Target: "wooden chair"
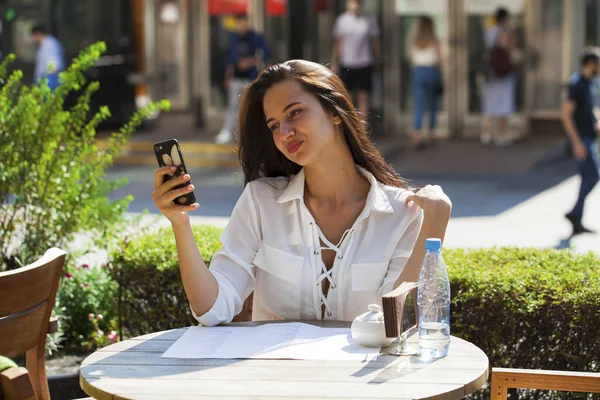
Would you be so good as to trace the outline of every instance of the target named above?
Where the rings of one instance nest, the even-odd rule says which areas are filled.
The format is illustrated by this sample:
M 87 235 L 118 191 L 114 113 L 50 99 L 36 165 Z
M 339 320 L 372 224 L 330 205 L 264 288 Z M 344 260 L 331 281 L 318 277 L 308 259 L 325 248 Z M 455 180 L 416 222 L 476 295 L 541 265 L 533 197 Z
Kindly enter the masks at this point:
M 37 400 L 30 376 L 26 368 L 20 367 L 12 367 L 0 372 L 0 400 Z
M 52 248 L 46 252 L 42 258 L 32 264 L 22 268 L 0 273 L 0 355 L 13 358 L 25 353 L 26 357 L 26 368 L 30 376 L 36 398 L 42 400 L 50 400 L 45 368 L 45 350 L 46 334 L 56 330 L 57 321 L 50 321 L 51 313 L 55 303 L 55 299 L 67 252 L 57 248 Z M 12 372 L 23 375 L 24 371 L 20 370 Z
M 507 399 L 507 390 L 511 388 L 526 389 L 549 390 L 578 392 L 595 393 L 600 393 L 600 373 L 567 372 L 561 371 L 533 370 L 528 370 L 497 368 L 492 369 L 491 400 L 503 400 Z

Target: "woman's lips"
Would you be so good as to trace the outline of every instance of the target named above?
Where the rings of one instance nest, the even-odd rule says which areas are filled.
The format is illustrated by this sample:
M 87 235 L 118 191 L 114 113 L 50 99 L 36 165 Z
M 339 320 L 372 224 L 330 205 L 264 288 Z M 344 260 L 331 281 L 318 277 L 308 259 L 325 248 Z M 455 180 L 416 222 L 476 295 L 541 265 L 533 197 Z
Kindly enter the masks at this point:
M 288 144 L 287 147 L 288 152 L 293 154 L 297 152 L 303 143 L 303 141 L 298 141 L 300 142 L 296 142 Z

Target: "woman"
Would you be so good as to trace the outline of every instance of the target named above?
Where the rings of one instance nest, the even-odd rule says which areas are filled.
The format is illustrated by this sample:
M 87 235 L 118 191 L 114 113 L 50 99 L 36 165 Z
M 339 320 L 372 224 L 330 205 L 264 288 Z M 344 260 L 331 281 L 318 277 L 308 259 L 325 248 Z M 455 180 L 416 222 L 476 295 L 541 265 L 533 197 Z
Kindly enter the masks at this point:
M 440 70 L 441 62 L 441 45 L 435 33 L 433 20 L 428 15 L 419 18 L 416 32 L 411 41 L 410 56 L 413 67 L 412 72 L 412 93 L 414 101 L 413 130 L 413 145 L 419 149 L 433 140 L 436 123 L 438 98 L 441 94 L 442 84 L 442 75 Z M 429 129 L 427 135 L 423 138 L 421 134 L 423 116 L 427 108 L 429 112 Z
M 157 206 L 171 222 L 175 234 L 183 283 L 193 313 L 200 323 L 209 326 L 231 321 L 241 310 L 245 299 L 254 291 L 253 320 L 301 319 L 306 320 L 328 319 L 349 321 L 366 311 L 368 303 L 381 303 L 381 296 L 402 282 L 417 280 L 427 237 L 443 237 L 450 213 L 451 203 L 439 187 L 427 186 L 415 194 L 406 189 L 404 182 L 383 159 L 373 145 L 343 83 L 330 69 L 311 62 L 294 60 L 267 68 L 247 89 L 241 102 L 239 128 L 239 156 L 247 184 L 222 235 L 222 248 L 212 259 L 210 272 L 203 262 L 192 234 L 188 213 L 198 208 L 198 204 L 187 206 L 174 205 L 173 198 L 194 189 L 192 185 L 178 190 L 171 190 L 177 185 L 190 179 L 188 175 L 163 183 L 163 176 L 174 171 L 168 167 L 156 170 L 153 197 Z
M 511 145 L 513 141 L 508 132 L 508 119 L 515 110 L 515 93 L 516 77 L 514 71 L 502 76 L 497 76 L 490 65 L 486 80 L 483 86 L 483 109 L 482 130 L 480 138 L 481 143 L 485 145 L 494 144 L 498 146 L 506 146 Z M 495 18 L 497 24 L 485 32 L 485 43 L 488 57 L 495 48 L 502 48 L 508 55 L 513 55 L 516 49 L 516 40 L 514 34 L 509 28 L 509 12 L 503 8 L 498 8 Z M 497 122 L 497 126 L 494 131 L 493 121 Z

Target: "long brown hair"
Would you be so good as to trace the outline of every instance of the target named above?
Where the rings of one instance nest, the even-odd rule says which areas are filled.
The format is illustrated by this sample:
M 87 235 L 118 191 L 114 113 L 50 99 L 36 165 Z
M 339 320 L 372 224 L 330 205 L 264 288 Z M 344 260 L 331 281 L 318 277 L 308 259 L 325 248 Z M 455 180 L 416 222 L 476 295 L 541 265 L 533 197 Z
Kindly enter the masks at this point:
M 265 120 L 263 101 L 266 92 L 274 84 L 289 79 L 297 81 L 308 92 L 316 96 L 325 110 L 341 118 L 343 134 L 349 146 L 354 162 L 373 174 L 377 181 L 390 186 L 406 188 L 405 182 L 391 166 L 386 163 L 372 142 L 365 126 L 353 104 L 349 93 L 339 77 L 329 69 L 319 64 L 303 60 L 291 60 L 284 63 L 274 65 L 261 72 L 258 78 L 246 90 L 242 98 L 239 114 L 239 159 L 244 173 L 245 183 L 264 177 L 289 177 L 299 172 L 302 167 L 286 158 L 277 148 Z
M 435 33 L 434 24 L 433 19 L 428 16 L 421 16 L 418 21 L 417 29 L 412 39 L 412 44 L 415 48 L 419 49 L 423 49 L 433 45 L 438 41 L 437 37 Z

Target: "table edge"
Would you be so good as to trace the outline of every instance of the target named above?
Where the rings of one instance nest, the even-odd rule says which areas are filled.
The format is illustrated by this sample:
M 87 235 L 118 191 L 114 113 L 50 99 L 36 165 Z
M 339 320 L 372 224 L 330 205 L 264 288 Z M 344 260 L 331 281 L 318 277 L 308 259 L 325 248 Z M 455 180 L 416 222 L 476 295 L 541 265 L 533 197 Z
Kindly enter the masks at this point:
M 87 381 L 82 373 L 82 367 L 87 358 L 98 351 L 98 349 L 86 357 L 81 363 L 79 367 L 79 383 L 82 390 L 88 395 L 99 400 L 113 400 L 115 395 L 102 390 Z M 463 386 L 464 391 L 462 396 L 465 397 L 482 388 L 488 380 L 490 369 L 488 356 L 479 347 L 472 343 L 456 336 L 451 337 L 464 341 L 474 346 L 484 355 L 487 361 L 487 365 L 485 369 L 477 378 Z M 228 325 L 237 326 L 257 326 L 269 323 L 283 323 L 292 321 L 253 321 L 249 322 L 233 323 Z M 447 400 L 449 392 L 437 394 L 433 396 L 420 398 L 419 400 Z M 166 331 L 183 331 L 195 325 L 185 327 L 177 328 Z M 296 322 L 310 323 L 311 321 L 293 321 Z M 344 323 L 343 321 L 335 321 L 340 325 Z M 135 337 L 124 340 L 135 340 Z M 150 338 L 143 341 L 149 341 L 154 339 Z M 346 326 L 350 327 L 349 321 Z M 321 321 L 312 321 L 318 323 Z M 165 332 L 160 331 L 155 333 Z

